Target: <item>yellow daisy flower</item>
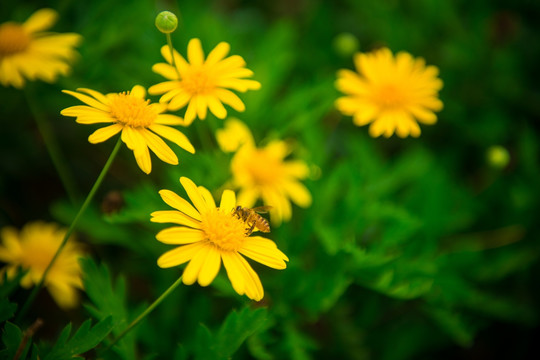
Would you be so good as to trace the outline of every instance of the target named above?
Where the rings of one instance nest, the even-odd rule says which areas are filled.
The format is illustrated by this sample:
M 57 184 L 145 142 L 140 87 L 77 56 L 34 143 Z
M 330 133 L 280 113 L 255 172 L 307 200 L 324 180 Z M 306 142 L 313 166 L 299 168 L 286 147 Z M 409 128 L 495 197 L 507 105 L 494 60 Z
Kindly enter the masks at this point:
M 298 160 L 284 160 L 292 151 L 285 141 L 275 140 L 260 149 L 256 147 L 251 133 L 245 124 L 235 119 L 227 120 L 225 128 L 215 133 L 219 144 L 224 152 L 236 151 L 231 161 L 232 182 L 235 187 L 240 189 L 237 201 L 245 207 L 253 207 L 258 199 L 262 199 L 265 206 L 270 206 L 271 221 L 278 224 L 283 220 L 288 221 L 292 217 L 291 201 L 301 207 L 310 207 L 312 200 L 311 195 L 305 186 L 299 181 L 309 177 L 309 168 L 305 162 Z
M 110 125 L 97 130 L 88 137 L 89 142 L 94 144 L 102 142 L 121 132 L 121 139 L 134 153 L 138 166 L 147 174 L 151 172 L 151 161 L 149 147 L 162 161 L 175 165 L 179 163 L 176 155 L 160 136 L 175 143 L 185 150 L 191 153 L 196 151 L 186 136 L 178 130 L 167 125 L 183 125 L 185 121 L 180 117 L 169 114 L 164 114 L 167 105 L 156 103 L 150 103 L 150 100 L 145 100 L 146 91 L 141 85 L 135 85 L 131 91 L 119 93 L 112 93 L 105 95 L 93 90 L 81 88 L 76 92 L 65 90 L 63 92 L 73 96 L 88 105 L 73 106 L 60 111 L 63 116 L 77 117 L 76 122 L 83 124 L 89 124 L 106 123 Z
M 277 247 L 273 241 L 259 236 L 249 236 L 249 225 L 233 212 L 237 206 L 235 193 L 229 189 L 223 192 L 218 208 L 211 194 L 206 188 L 197 185 L 188 178 L 182 177 L 180 181 L 193 205 L 172 191 L 161 189 L 160 194 L 165 203 L 177 210 L 159 211 L 153 212 L 151 221 L 161 223 L 174 223 L 180 225 L 160 231 L 156 236 L 157 240 L 166 244 L 181 245 L 163 254 L 158 260 L 158 266 L 162 268 L 174 267 L 189 262 L 183 273 L 182 283 L 190 285 L 197 281 L 202 286 L 208 286 L 218 274 L 222 261 L 234 289 L 237 293 L 258 301 L 263 298 L 264 292 L 259 277 L 246 260 L 244 256 L 252 259 L 264 265 L 277 269 L 285 269 L 288 258 Z
M 21 281 L 23 287 L 28 288 L 38 283 L 61 243 L 67 229 L 59 228 L 56 224 L 37 221 L 25 225 L 20 232 L 11 227 L 6 227 L 1 230 L 0 235 L 1 240 L 0 247 L 0 261 L 8 263 L 0 272 L 6 272 L 9 278 L 14 276 L 18 267 L 28 271 Z M 82 257 L 83 253 L 79 245 L 70 239 L 49 271 L 44 284 L 57 304 L 64 309 L 71 308 L 77 305 L 79 298 L 77 288 L 82 290 L 81 270 L 78 260 Z
M 70 69 L 69 64 L 78 54 L 72 49 L 79 44 L 82 39 L 80 35 L 73 33 L 56 34 L 42 31 L 49 29 L 56 21 L 58 16 L 57 12 L 51 9 L 42 9 L 37 11 L 22 24 L 11 22 L 0 24 L 0 83 L 4 86 L 12 85 L 17 88 L 22 88 L 25 83 L 25 77 L 29 80 L 42 80 L 50 83 L 55 81 L 58 75 L 66 75 Z
M 149 88 L 149 93 L 153 95 L 164 94 L 159 102 L 169 102 L 169 110 L 174 111 L 188 105 L 184 118 L 188 126 L 197 117 L 202 120 L 206 118 L 208 108 L 217 117 L 222 119 L 226 117 L 227 112 L 223 104 L 227 104 L 237 111 L 245 111 L 245 105 L 236 94 L 228 89 L 244 92 L 248 90 L 257 90 L 261 86 L 259 82 L 243 78 L 252 76 L 253 72 L 245 67 L 246 63 L 242 57 L 237 55 L 226 57 L 230 49 L 230 44 L 223 42 L 219 43 L 209 54 L 205 61 L 200 39 L 191 39 L 188 45 L 188 62 L 178 52 L 174 51 L 176 68 L 172 66 L 172 59 L 169 46 L 162 46 L 161 53 L 167 62 L 153 65 L 153 71 L 170 80 L 155 85 Z
M 225 123 L 225 128 L 216 130 L 216 138 L 219 145 L 223 152 L 233 152 L 237 150 L 244 145 L 248 145 L 253 146 L 255 145 L 253 137 L 248 127 L 244 123 L 239 120 L 235 118 L 229 118 Z
M 443 104 L 438 98 L 438 92 L 444 84 L 438 77 L 438 69 L 434 66 L 426 66 L 425 61 L 421 58 L 414 59 L 409 53 L 401 52 L 394 56 L 388 48 L 383 48 L 367 54 L 357 53 L 354 58 L 355 65 L 358 73 L 348 70 L 339 70 L 336 88 L 347 95 L 336 100 L 336 106 L 343 114 L 353 116 L 353 121 L 356 125 L 361 126 L 371 123 L 369 130 L 371 136 L 376 137 L 383 135 L 389 138 L 395 131 L 398 136 L 403 137 L 411 136 L 418 137 L 421 132 L 418 122 L 430 125 L 435 123 L 437 118 L 434 112 L 442 110 Z

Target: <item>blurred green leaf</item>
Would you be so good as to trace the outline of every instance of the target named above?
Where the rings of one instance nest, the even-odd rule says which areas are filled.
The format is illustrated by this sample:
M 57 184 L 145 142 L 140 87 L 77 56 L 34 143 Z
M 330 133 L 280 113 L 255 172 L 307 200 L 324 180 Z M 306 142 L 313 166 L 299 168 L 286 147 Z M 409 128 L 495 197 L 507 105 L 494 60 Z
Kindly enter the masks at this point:
M 71 323 L 64 328 L 55 344 L 49 353 L 44 356 L 44 360 L 68 360 L 74 358 L 83 358 L 78 355 L 90 350 L 97 346 L 109 333 L 113 329 L 112 317 L 106 317 L 91 328 L 91 320 L 87 319 L 71 337 Z

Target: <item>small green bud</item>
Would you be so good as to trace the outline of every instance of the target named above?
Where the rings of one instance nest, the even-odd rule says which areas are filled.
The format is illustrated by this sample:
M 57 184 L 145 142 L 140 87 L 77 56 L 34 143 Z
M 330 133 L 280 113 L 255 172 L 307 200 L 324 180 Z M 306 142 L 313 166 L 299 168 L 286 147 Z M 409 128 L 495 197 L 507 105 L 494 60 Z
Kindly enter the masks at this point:
M 159 31 L 166 34 L 174 32 L 178 24 L 178 20 L 175 14 L 169 11 L 162 11 L 156 16 L 155 24 Z
M 508 164 L 510 160 L 510 156 L 508 150 L 501 146 L 491 146 L 487 151 L 487 159 L 489 164 L 494 168 L 501 169 L 505 168 Z
M 333 47 L 337 54 L 343 57 L 349 57 L 359 50 L 359 42 L 357 38 L 353 34 L 349 33 L 341 33 L 336 36 L 333 41 Z

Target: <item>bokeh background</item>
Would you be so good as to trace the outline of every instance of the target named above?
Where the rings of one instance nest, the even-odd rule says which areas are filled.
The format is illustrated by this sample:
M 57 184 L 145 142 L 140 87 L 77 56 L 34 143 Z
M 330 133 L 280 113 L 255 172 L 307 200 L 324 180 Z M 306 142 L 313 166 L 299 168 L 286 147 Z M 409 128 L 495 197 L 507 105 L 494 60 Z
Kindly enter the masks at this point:
M 1 1 L 0 21 L 23 21 L 38 8 L 53 7 L 61 16 L 53 31 L 80 33 L 84 38 L 71 74 L 54 84 L 31 83 L 28 90 L 35 94 L 41 114 L 47 119 L 82 197 L 89 190 L 113 147 L 113 141 L 93 146 L 86 141 L 93 128 L 61 116 L 59 110 L 76 104 L 61 89 L 91 88 L 104 93 L 124 91 L 139 83 L 147 88 L 163 79 L 151 71 L 152 64 L 163 61 L 159 52 L 166 39 L 154 26 L 155 15 L 162 10 L 174 11 L 181 20 L 172 40 L 177 50 L 185 54 L 189 38 L 200 37 L 206 53 L 221 41 L 231 43 L 231 53 L 243 56 L 263 88 L 242 95 L 247 111 L 229 114 L 247 123 L 259 144 L 272 139 L 290 139 L 294 157 L 306 161 L 313 171 L 306 183 L 315 200 L 309 209 L 294 208 L 292 221 L 273 228 L 270 236 L 291 259 L 287 270 L 278 271 L 255 265 L 265 288 L 265 297 L 260 304 L 235 295 L 223 271 L 210 287 L 180 287 L 129 336 L 122 350 L 108 354 L 112 358 L 168 359 L 232 357 L 236 359 L 454 359 L 535 358 L 538 335 L 540 182 L 539 141 L 540 100 L 538 60 L 540 56 L 539 27 L 540 3 L 533 1 L 340 0 L 214 1 Z M 198 151 L 193 156 L 179 150 L 179 167 L 155 161 L 149 176 L 138 170 L 131 151 L 124 147 L 76 234 L 97 264 L 86 263 L 86 276 L 101 290 L 123 321 L 132 319 L 180 275 L 181 269 L 158 269 L 155 259 L 168 248 L 153 238 L 163 226 L 149 222 L 149 213 L 166 208 L 157 193 L 164 188 L 183 193 L 177 179 L 185 175 L 219 195 L 230 178 L 229 155 L 220 151 L 214 135 L 224 122 L 211 116 L 184 130 Z M 369 51 L 381 46 L 413 54 L 438 67 L 445 86 L 439 94 L 445 106 L 435 126 L 424 126 L 419 139 L 374 139 L 333 108 L 339 94 L 334 86 L 337 69 L 353 68 L 352 50 Z M 21 226 L 32 220 L 54 221 L 68 225 L 78 208 L 70 203 L 56 173 L 22 91 L 0 87 L 0 226 Z M 51 345 L 67 322 L 78 324 L 89 317 L 101 319 L 99 299 L 83 294 L 83 306 L 68 312 L 60 311 L 44 290 L 28 317 L 42 317 L 45 322 L 33 341 Z M 500 166 L 486 156 L 491 146 L 503 146 L 510 154 L 509 162 Z M 13 301 L 25 299 L 27 290 L 16 291 Z

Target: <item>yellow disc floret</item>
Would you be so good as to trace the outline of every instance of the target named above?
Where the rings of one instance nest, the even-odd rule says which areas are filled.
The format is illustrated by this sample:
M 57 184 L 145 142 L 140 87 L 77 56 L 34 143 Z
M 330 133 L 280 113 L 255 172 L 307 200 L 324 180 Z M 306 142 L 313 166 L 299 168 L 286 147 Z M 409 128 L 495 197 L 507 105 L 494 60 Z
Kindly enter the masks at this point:
M 230 212 L 225 212 L 218 208 L 208 211 L 207 213 L 201 214 L 202 219 L 201 224 L 202 229 L 205 234 L 208 241 L 222 250 L 229 251 L 236 251 L 240 249 L 244 243 L 246 237 L 245 232 L 246 232 L 245 223 L 240 219 L 236 217 Z
M 26 32 L 23 27 L 15 23 L 8 22 L 0 25 L 0 58 L 6 56 L 15 54 L 26 50 L 31 40 L 30 36 Z
M 146 100 L 130 95 L 128 91 L 121 93 L 112 95 L 110 107 L 110 112 L 113 117 L 120 122 L 126 125 L 137 128 L 140 127 L 147 127 L 153 124 L 158 114 L 149 106 L 150 100 Z

